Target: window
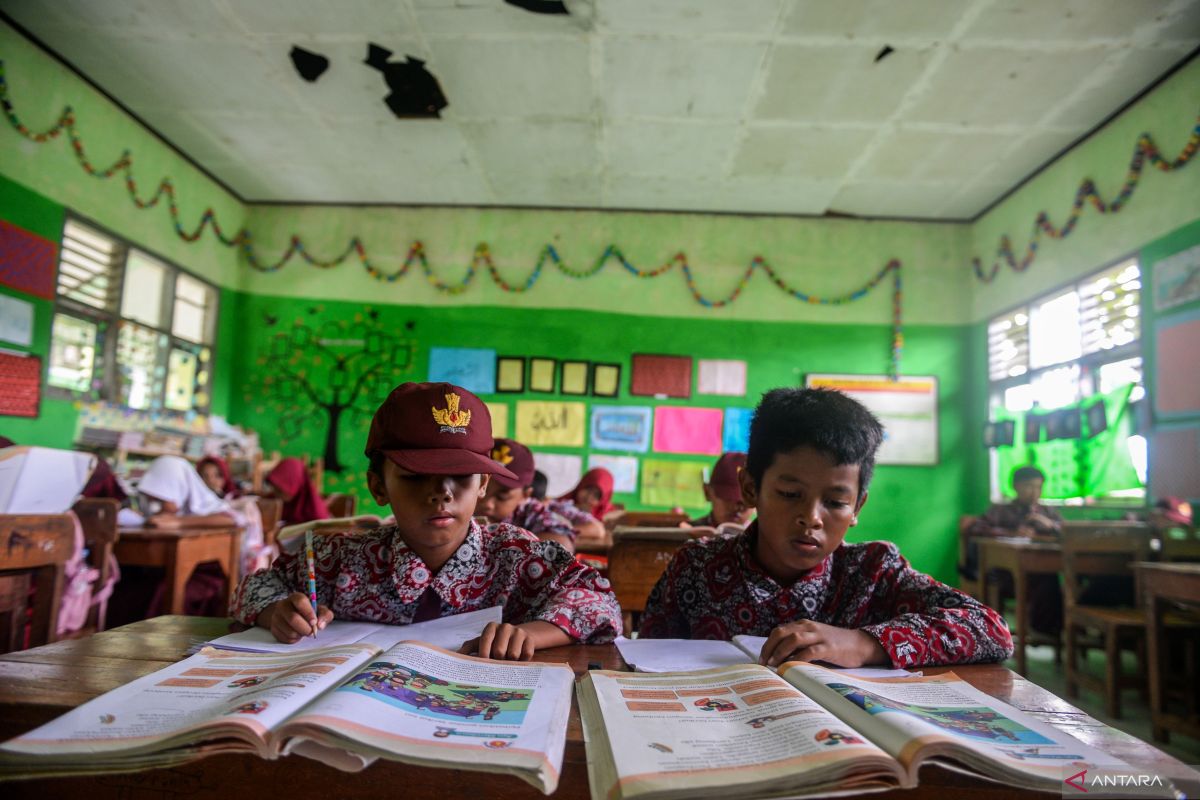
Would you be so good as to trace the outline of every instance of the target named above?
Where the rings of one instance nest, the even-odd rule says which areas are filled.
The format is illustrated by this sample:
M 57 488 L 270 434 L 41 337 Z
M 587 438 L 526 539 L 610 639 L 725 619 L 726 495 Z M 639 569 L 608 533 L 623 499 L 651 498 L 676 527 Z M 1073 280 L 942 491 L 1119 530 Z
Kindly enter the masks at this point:
M 1018 414 L 1033 411 L 1052 411 L 1132 383 L 1131 404 L 1144 397 L 1140 343 L 1140 270 L 1136 261 L 1132 260 L 1113 265 L 1083 280 L 992 319 L 988 325 L 988 369 L 990 385 L 990 417 L 994 419 L 999 413 Z M 1143 489 L 1112 491 L 1110 498 L 1144 498 L 1146 446 L 1143 436 L 1131 435 L 1127 441 L 1130 456 Z M 992 495 L 998 497 L 1008 476 L 999 474 L 999 460 L 992 450 Z
M 61 396 L 89 395 L 142 410 L 157 409 L 204 412 L 208 409 L 217 296 L 215 287 L 90 225 L 70 218 L 65 225 L 58 272 L 56 309 L 53 322 L 48 384 Z

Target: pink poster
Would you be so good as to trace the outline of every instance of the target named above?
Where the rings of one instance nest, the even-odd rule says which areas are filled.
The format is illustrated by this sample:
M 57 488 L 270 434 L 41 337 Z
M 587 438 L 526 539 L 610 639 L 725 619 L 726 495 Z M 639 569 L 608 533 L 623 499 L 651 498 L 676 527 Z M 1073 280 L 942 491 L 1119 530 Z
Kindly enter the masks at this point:
M 660 406 L 655 409 L 653 440 L 653 451 L 660 453 L 679 453 L 719 455 L 722 451 L 723 414 L 722 409 Z

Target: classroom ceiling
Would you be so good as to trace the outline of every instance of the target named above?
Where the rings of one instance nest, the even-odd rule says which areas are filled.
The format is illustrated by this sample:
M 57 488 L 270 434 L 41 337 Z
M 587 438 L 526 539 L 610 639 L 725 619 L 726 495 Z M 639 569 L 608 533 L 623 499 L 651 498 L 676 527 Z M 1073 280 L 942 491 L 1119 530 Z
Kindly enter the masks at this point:
M 972 218 L 1175 66 L 1200 44 L 1200 0 L 568 0 L 569 15 L 538 15 L 498 0 L 0 0 L 2 10 L 248 201 L 530 206 L 959 219 Z M 450 103 L 439 119 L 398 119 L 382 101 L 389 91 L 382 72 L 364 65 L 369 43 L 425 61 Z M 288 55 L 294 44 L 329 59 L 328 69 L 312 84 L 300 78 Z

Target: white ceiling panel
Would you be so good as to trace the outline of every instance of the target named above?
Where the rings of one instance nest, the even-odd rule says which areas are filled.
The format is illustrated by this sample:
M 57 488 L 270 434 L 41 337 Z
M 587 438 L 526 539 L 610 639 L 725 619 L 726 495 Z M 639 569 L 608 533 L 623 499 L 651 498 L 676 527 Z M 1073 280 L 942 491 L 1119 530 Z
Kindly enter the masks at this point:
M 867 216 L 962 220 L 976 214 L 1163 76 L 1200 46 L 1200 0 L 566 0 L 570 15 L 540 15 L 494 0 L 3 0 L 4 12 L 244 198 L 253 201 L 555 206 L 819 215 L 831 211 Z M 391 90 L 383 74 L 363 63 L 369 42 L 390 49 L 393 65 L 410 56 L 424 61 L 450 102 L 439 120 L 397 119 L 383 101 Z M 288 56 L 294 44 L 329 58 L 329 67 L 314 84 L 299 78 Z

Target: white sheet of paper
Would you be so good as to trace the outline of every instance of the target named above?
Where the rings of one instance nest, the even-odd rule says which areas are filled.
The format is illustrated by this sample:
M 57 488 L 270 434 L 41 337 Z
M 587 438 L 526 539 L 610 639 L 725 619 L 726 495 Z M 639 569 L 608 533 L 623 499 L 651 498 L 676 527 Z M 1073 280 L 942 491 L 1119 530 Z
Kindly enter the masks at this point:
M 696 670 L 750 663 L 755 663 L 739 647 L 728 641 L 707 640 L 655 639 L 631 639 L 619 638 L 616 643 L 624 660 L 638 671 L 652 673 Z
M 34 322 L 34 307 L 32 303 L 6 295 L 0 295 L 0 340 L 26 347 L 30 346 L 33 338 Z
M 419 640 L 448 649 L 458 649 L 465 641 L 479 635 L 488 622 L 500 622 L 502 618 L 502 607 L 496 607 L 409 625 L 388 625 L 376 623 L 334 620 L 315 637 L 305 637 L 293 644 L 279 643 L 269 630 L 259 627 L 217 638 L 207 644 L 220 649 L 254 652 L 293 652 L 363 642 L 387 649 L 404 640 Z
M 0 452 L 0 514 L 61 514 L 69 510 L 87 482 L 95 466 L 96 460 L 92 454 L 48 448 L 19 446 L 6 448 Z
M 698 376 L 697 393 L 704 394 L 735 396 L 744 396 L 746 392 L 746 362 L 738 360 L 710 360 L 700 359 L 698 366 Z
M 573 489 L 578 482 L 582 474 L 582 457 L 577 455 L 569 455 L 534 452 L 535 467 L 547 476 L 547 498 L 558 497 Z
M 638 491 L 638 458 L 633 456 L 619 456 L 599 454 L 590 454 L 588 460 L 588 470 L 601 467 L 610 471 L 614 478 L 614 493 L 633 493 Z

